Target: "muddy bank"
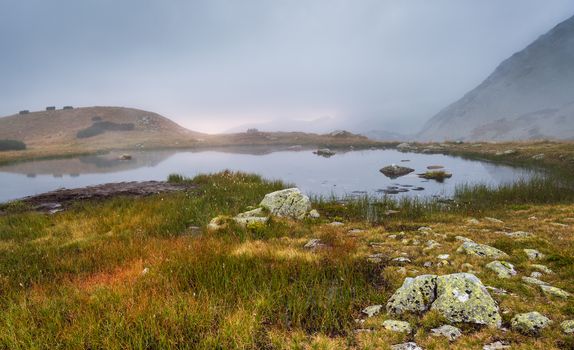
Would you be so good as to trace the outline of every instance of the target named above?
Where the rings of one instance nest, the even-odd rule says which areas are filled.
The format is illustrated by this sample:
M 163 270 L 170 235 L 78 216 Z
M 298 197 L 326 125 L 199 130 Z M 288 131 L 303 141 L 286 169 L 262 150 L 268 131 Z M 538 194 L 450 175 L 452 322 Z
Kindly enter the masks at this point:
M 24 204 L 30 209 L 44 212 L 55 213 L 64 210 L 74 202 L 81 201 L 85 201 L 102 200 L 120 196 L 142 197 L 156 194 L 183 191 L 193 188 L 193 186 L 185 184 L 176 184 L 159 181 L 147 181 L 143 182 L 128 182 L 112 183 L 73 189 L 61 189 L 41 194 L 23 198 L 18 201 Z

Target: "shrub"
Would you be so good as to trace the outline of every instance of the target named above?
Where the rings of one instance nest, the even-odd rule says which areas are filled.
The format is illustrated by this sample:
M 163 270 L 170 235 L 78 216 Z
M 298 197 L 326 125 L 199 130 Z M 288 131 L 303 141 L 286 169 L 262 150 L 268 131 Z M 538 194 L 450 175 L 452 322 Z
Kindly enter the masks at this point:
M 93 123 L 93 125 L 85 129 L 78 131 L 77 138 L 87 138 L 99 135 L 104 133 L 107 131 L 131 131 L 135 127 L 133 123 L 128 123 L 122 124 L 106 121 L 98 121 Z
M 17 140 L 0 140 L 0 151 L 22 150 L 26 149 L 26 145 L 24 142 Z

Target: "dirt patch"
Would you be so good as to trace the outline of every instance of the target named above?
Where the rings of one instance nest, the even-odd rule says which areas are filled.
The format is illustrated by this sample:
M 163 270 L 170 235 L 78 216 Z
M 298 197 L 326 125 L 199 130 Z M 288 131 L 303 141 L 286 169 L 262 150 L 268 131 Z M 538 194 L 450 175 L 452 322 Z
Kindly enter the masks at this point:
M 129 182 L 111 183 L 74 189 L 61 189 L 33 196 L 22 198 L 20 201 L 33 210 L 52 213 L 58 212 L 66 209 L 72 203 L 77 201 L 96 200 L 101 200 L 121 196 L 128 196 L 141 197 L 156 194 L 183 191 L 192 189 L 193 186 L 186 184 L 176 184 L 160 181 L 147 181 L 143 182 Z

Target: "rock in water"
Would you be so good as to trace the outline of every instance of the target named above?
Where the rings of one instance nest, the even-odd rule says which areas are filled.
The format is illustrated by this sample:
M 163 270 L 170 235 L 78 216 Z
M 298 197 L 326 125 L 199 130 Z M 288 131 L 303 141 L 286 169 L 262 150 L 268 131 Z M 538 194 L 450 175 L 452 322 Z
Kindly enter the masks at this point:
M 501 327 L 501 317 L 498 311 L 498 306 L 492 298 L 482 283 L 476 276 L 466 273 L 456 273 L 451 275 L 439 276 L 437 279 L 437 297 L 431 307 L 432 310 L 437 310 L 446 317 L 449 322 L 460 322 L 480 324 L 495 327 Z
M 302 194 L 300 190 L 296 188 L 291 188 L 266 194 L 263 200 L 261 201 L 260 206 L 268 210 L 273 215 L 280 217 L 288 217 L 300 220 L 304 219 L 306 215 L 311 209 L 311 203 L 309 199 L 306 195 Z
M 464 253 L 481 257 L 487 257 L 497 259 L 504 258 L 508 258 L 508 255 L 500 250 L 490 246 L 473 242 L 469 242 L 467 241 L 462 244 L 457 250 L 458 253 Z
M 538 312 L 529 312 L 531 313 L 517 314 L 511 321 L 511 328 L 516 331 L 517 331 L 526 335 L 538 336 L 541 330 L 547 327 L 552 321 Z
M 403 284 L 393 295 L 389 300 L 386 306 L 388 312 L 393 315 L 400 315 L 409 312 L 417 313 L 427 311 L 436 297 L 435 293 L 437 276 L 433 275 L 422 275 L 415 278 L 406 278 Z
M 392 179 L 400 177 L 408 174 L 414 171 L 414 169 L 393 164 L 380 169 L 380 172 L 384 174 L 386 176 Z

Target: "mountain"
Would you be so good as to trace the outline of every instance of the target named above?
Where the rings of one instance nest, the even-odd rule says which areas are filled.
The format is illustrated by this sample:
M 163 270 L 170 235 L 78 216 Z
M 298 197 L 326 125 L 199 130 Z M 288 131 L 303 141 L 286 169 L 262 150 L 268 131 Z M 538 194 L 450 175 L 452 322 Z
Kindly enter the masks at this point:
M 372 140 L 381 141 L 408 141 L 414 138 L 412 135 L 410 136 L 384 130 L 370 130 L 368 131 L 360 132 L 360 134 L 365 136 Z
M 188 142 L 198 137 L 203 137 L 200 133 L 189 131 L 170 120 L 158 114 L 137 109 L 117 107 L 88 107 L 83 108 L 43 111 L 21 114 L 0 118 L 0 140 L 7 139 L 15 139 L 24 142 L 29 149 L 39 149 L 62 148 L 81 150 L 103 149 L 112 147 L 117 148 L 128 148 L 138 146 L 165 146 Z
M 540 37 L 527 47 L 501 63 L 487 79 L 459 100 L 444 109 L 428 121 L 417 138 L 423 140 L 441 141 L 446 139 L 477 140 L 508 140 L 531 139 L 574 139 L 574 17 L 571 17 Z

